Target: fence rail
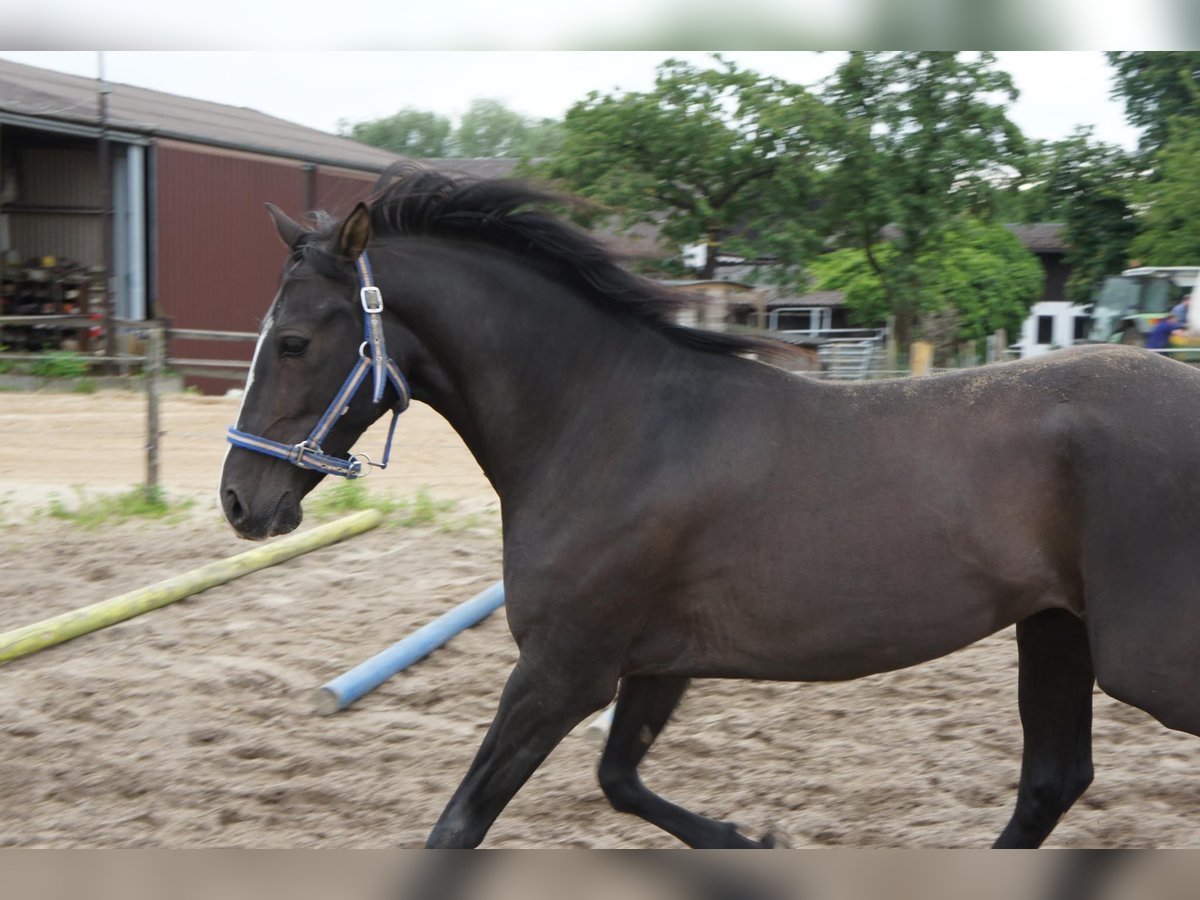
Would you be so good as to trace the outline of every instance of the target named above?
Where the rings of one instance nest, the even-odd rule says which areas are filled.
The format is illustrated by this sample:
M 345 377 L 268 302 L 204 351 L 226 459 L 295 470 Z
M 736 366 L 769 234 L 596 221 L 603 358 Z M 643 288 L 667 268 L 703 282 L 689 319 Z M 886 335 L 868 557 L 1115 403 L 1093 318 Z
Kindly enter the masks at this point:
M 255 342 L 259 337 L 258 333 L 192 329 L 168 328 L 168 333 L 171 339 L 203 340 Z
M 144 343 L 144 353 L 78 353 L 71 358 L 90 367 L 104 367 L 125 373 L 137 367 L 143 376 L 147 400 L 146 479 L 145 489 L 149 497 L 157 494 L 159 483 L 159 443 L 162 437 L 160 408 L 161 378 L 166 370 L 205 377 L 244 381 L 250 361 L 238 360 L 172 357 L 168 352 L 169 343 L 174 340 L 245 342 L 257 340 L 258 334 L 245 332 L 171 328 L 166 322 L 157 320 L 137 321 L 111 318 L 110 323 L 117 331 L 136 337 Z M 42 316 L 0 316 L 0 326 L 45 326 L 60 329 L 93 327 L 98 321 L 90 316 L 46 315 Z M 0 360 L 34 363 L 62 359 L 62 353 L 2 351 Z
M 187 340 L 237 342 L 254 342 L 259 336 L 252 332 L 173 328 L 159 321 L 117 319 L 112 321 L 118 331 L 148 341 L 152 332 L 160 332 L 166 345 L 175 340 Z M 161 361 L 165 368 L 181 373 L 242 381 L 249 368 L 249 361 L 242 360 L 174 357 L 168 353 Z M 75 315 L 39 315 L 35 316 L 0 316 L 0 326 L 43 326 L 64 329 L 91 327 L 98 323 L 94 317 Z M 97 353 L 76 353 L 72 360 L 91 368 L 108 367 L 124 371 L 145 366 L 151 359 L 145 354 L 123 352 L 111 354 Z M 0 360 L 32 363 L 61 359 L 61 352 L 47 351 L 37 352 L 0 350 Z
M 108 320 L 111 327 L 144 341 L 145 353 L 95 354 L 77 354 L 74 358 L 90 366 L 105 366 L 126 372 L 137 366 L 143 375 L 147 398 L 146 491 L 152 495 L 158 492 L 159 476 L 160 406 L 161 378 L 165 370 L 207 377 L 243 381 L 250 366 L 250 361 L 241 360 L 173 357 L 167 352 L 171 340 L 223 341 L 233 343 L 257 341 L 258 334 L 250 332 L 171 328 L 167 322 L 156 320 L 136 321 L 119 319 Z M 838 380 L 904 377 L 912 372 L 896 368 L 894 358 L 880 360 L 881 350 L 891 330 L 845 329 L 836 332 L 828 331 L 822 348 L 828 370 L 819 376 Z M 44 325 L 66 330 L 93 326 L 97 320 L 88 316 L 49 315 L 45 316 L 0 316 L 0 326 Z M 61 359 L 62 354 L 0 351 L 0 360 L 27 362 Z M 1155 351 L 1194 364 L 1200 361 L 1200 347 L 1173 347 Z M 795 343 L 807 343 L 805 334 L 788 331 L 773 333 L 776 337 Z M 1002 360 L 1006 354 L 990 347 L 988 362 Z M 996 335 L 994 344 L 1007 350 L 1001 334 Z M 833 365 L 833 357 L 851 357 Z
M 0 316 L 0 325 L 25 326 L 51 326 L 64 329 L 93 327 L 101 323 L 102 319 L 85 315 L 52 314 L 50 315 L 7 316 Z

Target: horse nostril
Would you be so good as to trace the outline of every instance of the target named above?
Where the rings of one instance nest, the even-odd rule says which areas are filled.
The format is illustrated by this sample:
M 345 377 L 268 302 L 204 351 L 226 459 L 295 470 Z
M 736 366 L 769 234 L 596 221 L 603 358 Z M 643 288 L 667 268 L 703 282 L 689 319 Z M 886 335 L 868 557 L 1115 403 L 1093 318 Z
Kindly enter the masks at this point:
M 224 505 L 227 517 L 231 523 L 236 524 L 243 518 L 245 511 L 235 491 L 231 488 L 227 488 L 224 493 Z

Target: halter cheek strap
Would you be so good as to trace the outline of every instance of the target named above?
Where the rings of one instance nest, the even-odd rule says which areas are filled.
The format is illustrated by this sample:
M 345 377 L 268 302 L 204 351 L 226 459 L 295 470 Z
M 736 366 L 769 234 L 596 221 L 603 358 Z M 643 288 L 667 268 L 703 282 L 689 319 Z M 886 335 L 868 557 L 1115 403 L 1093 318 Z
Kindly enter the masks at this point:
M 355 261 L 360 281 L 360 299 L 364 312 L 364 330 L 365 342 L 359 353 L 364 359 L 369 351 L 374 378 L 373 402 L 377 404 L 381 401 L 387 379 L 387 360 L 382 323 L 383 306 L 381 293 L 374 283 L 373 276 L 365 250 Z
M 322 416 L 303 442 L 291 445 L 244 432 L 232 426 L 228 430 L 227 439 L 232 445 L 281 459 L 302 468 L 353 479 L 365 475 L 370 467 L 386 469 L 398 416 L 408 407 L 412 392 L 399 367 L 387 356 L 382 321 L 383 304 L 380 291 L 375 285 L 366 252 L 359 256 L 356 265 L 360 282 L 360 300 L 364 313 L 364 338 L 356 364 Z M 372 397 L 374 403 L 380 403 L 387 384 L 391 382 L 398 395 L 381 462 L 375 463 L 363 454 L 356 454 L 346 459 L 325 454 L 321 445 L 365 381 L 368 371 L 374 374 Z

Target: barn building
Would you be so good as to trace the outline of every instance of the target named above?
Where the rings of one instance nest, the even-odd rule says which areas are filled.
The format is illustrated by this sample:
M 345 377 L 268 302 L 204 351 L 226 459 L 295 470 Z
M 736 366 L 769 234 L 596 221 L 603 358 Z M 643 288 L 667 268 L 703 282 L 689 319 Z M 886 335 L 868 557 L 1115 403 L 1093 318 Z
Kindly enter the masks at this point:
M 275 290 L 284 253 L 263 206 L 269 200 L 297 219 L 313 208 L 343 214 L 365 195 L 381 171 L 399 159 L 395 154 L 250 110 L 90 79 L 0 60 L 0 255 L 5 313 L 14 314 L 18 306 L 60 311 L 65 298 L 98 313 L 110 294 L 112 315 L 130 319 L 165 317 L 177 328 L 255 331 Z M 172 356 L 233 358 L 250 353 L 247 346 L 177 341 L 171 347 Z M 91 291 L 47 292 L 46 283 L 90 280 Z M 228 387 L 205 378 L 204 389 Z

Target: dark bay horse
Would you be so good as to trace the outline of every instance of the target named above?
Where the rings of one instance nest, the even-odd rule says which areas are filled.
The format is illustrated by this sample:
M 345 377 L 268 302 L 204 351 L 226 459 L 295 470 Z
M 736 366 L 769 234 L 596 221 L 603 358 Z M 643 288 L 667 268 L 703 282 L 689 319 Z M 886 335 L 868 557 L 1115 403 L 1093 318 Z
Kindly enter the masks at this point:
M 472 451 L 502 501 L 506 614 L 520 654 L 479 752 L 428 839 L 429 847 L 475 847 L 521 785 L 573 726 L 618 695 L 615 719 L 599 765 L 599 781 L 616 810 L 634 813 L 694 847 L 762 846 L 733 827 L 675 806 L 643 786 L 636 769 L 694 677 L 815 681 L 851 679 L 932 660 L 1016 623 L 1024 752 L 1015 808 L 997 846 L 1037 847 L 1090 782 L 1092 685 L 1180 730 L 1200 734 L 1200 372 L 1132 348 L 1093 348 L 949 375 L 850 386 L 816 381 L 746 357 L 765 348 L 749 338 L 687 330 L 671 324 L 669 294 L 623 270 L 596 242 L 544 210 L 549 198 L 520 183 L 459 181 L 413 168 L 344 218 L 307 229 L 272 210 L 291 257 L 263 327 L 236 430 L 306 460 L 343 458 L 370 423 L 413 396 L 441 412 Z M 227 456 L 220 489 L 225 515 L 243 537 L 264 538 L 296 527 L 302 499 L 324 475 L 239 444 Z M 337 399 L 335 417 L 324 414 L 361 353 L 370 369 L 380 365 L 379 387 Z M 382 297 L 359 291 L 367 257 Z M 374 318 L 383 327 L 378 354 L 362 336 Z

